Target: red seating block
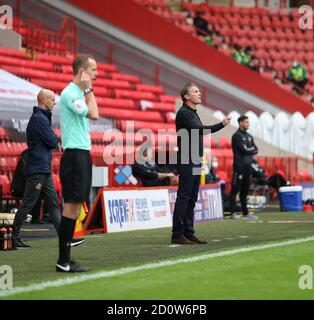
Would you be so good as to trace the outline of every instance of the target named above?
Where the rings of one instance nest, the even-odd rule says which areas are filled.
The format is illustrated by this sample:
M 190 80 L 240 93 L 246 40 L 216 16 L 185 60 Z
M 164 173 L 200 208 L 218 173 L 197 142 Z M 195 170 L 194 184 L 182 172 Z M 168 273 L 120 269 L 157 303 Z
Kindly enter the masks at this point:
M 99 107 L 112 108 L 132 109 L 138 109 L 138 107 L 134 101 L 130 99 L 120 99 L 106 98 L 96 97 L 97 102 Z
M 157 133 L 159 129 L 162 130 L 170 130 L 175 133 L 175 126 L 172 124 L 160 123 L 150 122 L 138 121 L 134 121 L 134 128 L 135 130 L 146 129 L 150 130 L 156 133 Z M 121 119 L 120 128 L 122 131 L 126 131 L 126 121 Z
M 124 74 L 116 73 L 112 73 L 111 78 L 114 80 L 123 80 L 128 81 L 132 83 L 140 83 L 140 79 L 136 76 L 134 75 Z
M 136 100 L 147 100 L 156 101 L 156 97 L 153 93 L 149 92 L 145 92 L 131 91 L 115 89 L 115 97 L 118 98 L 130 98 Z
M 130 83 L 127 81 L 123 80 L 119 80 L 101 79 L 97 79 L 95 82 L 95 86 L 103 86 L 107 88 L 124 89 L 130 89 Z
M 156 86 L 141 84 L 137 84 L 136 87 L 137 90 L 140 91 L 146 92 L 150 92 L 158 94 L 163 94 L 164 92 L 162 87 L 160 86 Z
M 129 120 L 137 120 L 146 121 L 159 122 L 163 122 L 163 118 L 159 112 L 151 111 L 139 111 L 135 110 L 119 109 L 102 108 L 98 111 L 102 117 L 115 118 Z

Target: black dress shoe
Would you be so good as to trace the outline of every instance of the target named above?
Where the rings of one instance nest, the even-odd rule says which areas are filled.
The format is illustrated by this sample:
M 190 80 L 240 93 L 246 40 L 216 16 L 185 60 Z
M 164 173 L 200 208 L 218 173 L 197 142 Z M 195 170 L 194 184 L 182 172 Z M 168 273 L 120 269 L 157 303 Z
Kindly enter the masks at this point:
M 196 244 L 206 244 L 209 242 L 203 241 L 199 239 L 195 236 L 190 236 L 185 238 L 187 238 L 187 239 L 195 243 Z
M 193 242 L 186 238 L 185 236 L 182 236 L 178 238 L 172 238 L 171 240 L 171 244 L 186 245 L 192 245 L 196 243 L 194 242 Z
M 31 247 L 31 246 L 23 242 L 21 238 L 16 238 L 15 241 L 15 248 L 18 249 L 27 249 Z

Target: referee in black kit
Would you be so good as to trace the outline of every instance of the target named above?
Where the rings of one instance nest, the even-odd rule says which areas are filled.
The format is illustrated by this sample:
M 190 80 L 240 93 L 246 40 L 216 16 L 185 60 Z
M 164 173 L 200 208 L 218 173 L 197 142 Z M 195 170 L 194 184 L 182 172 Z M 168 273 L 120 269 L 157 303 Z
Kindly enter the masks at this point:
M 189 244 L 206 244 L 207 242 L 199 240 L 195 235 L 194 226 L 194 209 L 198 196 L 201 169 L 203 153 L 203 135 L 216 132 L 220 130 L 230 123 L 232 117 L 225 117 L 222 122 L 211 126 L 203 125 L 196 111 L 197 105 L 201 103 L 201 93 L 198 87 L 193 83 L 188 83 L 182 89 L 180 93 L 183 103 L 176 116 L 176 129 L 178 137 L 178 160 L 179 184 L 175 206 L 174 210 L 172 236 L 171 243 L 184 245 Z
M 249 190 L 250 183 L 252 170 L 251 167 L 253 160 L 253 156 L 258 153 L 258 149 L 255 143 L 253 138 L 247 131 L 249 128 L 249 120 L 247 116 L 243 115 L 238 118 L 239 128 L 232 137 L 232 146 L 234 157 L 233 167 L 234 173 L 233 171 L 232 188 L 230 194 L 231 219 L 239 219 L 236 213 L 236 196 L 240 191 L 240 196 L 241 208 L 243 215 L 243 219 L 248 219 L 255 220 L 257 216 L 249 215 L 247 205 L 247 198 Z

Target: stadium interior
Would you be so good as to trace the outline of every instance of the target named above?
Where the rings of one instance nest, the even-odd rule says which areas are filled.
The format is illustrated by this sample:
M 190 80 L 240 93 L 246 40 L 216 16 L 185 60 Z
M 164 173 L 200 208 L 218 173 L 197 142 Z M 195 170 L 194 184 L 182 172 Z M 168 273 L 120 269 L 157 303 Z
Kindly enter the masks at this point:
M 91 152 L 93 168 L 106 168 L 106 180 L 103 171 L 94 170 L 91 202 L 77 223 L 74 237 L 86 236 L 88 241 L 78 249 L 84 263 L 111 275 L 103 274 L 86 280 L 86 292 L 79 287 L 81 281 L 64 283 L 72 288 L 64 291 L 53 283 L 55 274 L 51 267 L 56 257 L 46 248 L 53 247 L 56 252 L 56 233 L 49 221 L 22 230 L 29 239 L 45 238 L 40 241 L 33 241 L 30 253 L 23 256 L 24 265 L 17 254 L 3 253 L 7 263 L 14 265 L 17 284 L 28 286 L 37 281 L 52 281 L 39 289 L 12 292 L 26 298 L 125 298 L 129 299 L 164 298 L 258 298 L 314 298 L 303 291 L 295 292 L 295 265 L 299 258 L 304 265 L 313 248 L 306 244 L 313 240 L 314 204 L 314 62 L 313 0 L 107 0 L 97 1 L 75 0 L 0 0 L 0 7 L 7 10 L 8 18 L 0 11 L 0 213 L 15 212 L 22 199 L 12 194 L 11 182 L 22 152 L 27 149 L 26 128 L 40 89 L 47 88 L 57 93 L 57 105 L 53 111 L 52 122 L 54 132 L 61 139 L 59 100 L 62 91 L 73 79 L 72 59 L 83 53 L 91 54 L 97 62 L 97 78 L 92 85 L 99 109 L 99 120 L 90 121 Z M 128 161 L 136 156 L 142 142 L 150 141 L 158 165 L 158 155 L 164 154 L 168 166 L 171 156 L 177 152 L 176 114 L 181 106 L 180 90 L 187 81 L 197 84 L 202 94 L 202 104 L 197 107 L 199 117 L 206 124 L 218 123 L 228 115 L 232 117 L 231 125 L 216 133 L 204 137 L 204 154 L 209 170 L 215 158 L 216 183 L 207 183 L 203 180 L 196 210 L 197 231 L 209 242 L 208 246 L 169 246 L 171 215 L 175 202 L 174 193 L 176 185 L 146 191 L 141 181 L 133 176 Z M 245 114 L 251 123 L 249 131 L 258 147 L 257 170 L 263 176 L 256 176 L 250 187 L 249 210 L 260 212 L 259 221 L 231 221 L 224 196 L 230 192 L 232 183 L 233 157 L 231 138 L 238 128 L 238 118 Z M 144 276 L 140 277 L 132 268 L 137 264 L 205 253 L 210 250 L 219 252 L 217 261 L 200 258 L 198 270 L 193 277 L 204 286 L 186 288 L 177 296 L 170 292 L 167 278 L 173 265 L 165 260 L 169 273 L 138 267 Z M 164 223 L 142 227 L 147 221 L 143 218 L 136 227 L 122 228 L 124 209 L 136 202 L 127 192 L 134 190 L 158 204 L 166 199 L 168 220 Z M 281 212 L 279 186 L 308 186 L 310 191 L 304 196 L 300 212 Z M 62 208 L 62 188 L 60 178 L 60 162 L 63 152 L 60 141 L 52 153 L 52 176 Z M 256 285 L 254 275 L 247 281 L 253 270 L 258 270 L 261 288 L 248 293 L 244 288 Z M 105 191 L 110 198 L 115 191 L 127 193 L 106 207 Z M 243 259 L 232 252 L 220 254 L 226 247 L 248 253 Z M 189 271 L 182 276 L 179 269 L 176 285 L 181 288 L 182 280 L 191 278 Z M 290 249 L 292 236 L 305 237 L 293 243 L 300 251 Z M 125 271 L 129 279 L 121 284 L 115 273 L 119 276 Z M 278 269 L 276 282 L 271 276 L 270 268 Z M 255 251 L 267 248 L 269 252 L 259 256 Z M 272 177 L 276 180 L 273 187 L 265 181 Z M 216 215 L 218 204 L 223 207 L 221 216 Z M 93 279 L 99 280 L 98 290 L 94 290 Z M 135 221 L 135 208 L 127 212 Z M 116 226 L 108 226 L 109 213 Z M 154 219 L 163 215 L 156 208 Z M 284 184 L 278 185 L 278 176 L 284 180 Z M 146 278 L 144 272 L 157 272 Z M 216 270 L 211 275 L 205 274 L 207 270 Z M 107 181 L 102 186 L 93 181 Z M 212 210 L 212 216 L 202 217 Z M 88 235 L 100 232 L 106 235 Z M 305 13 L 308 20 L 301 20 Z M 284 244 L 271 243 L 277 240 Z M 111 148 L 113 141 L 117 149 Z M 243 246 L 257 246 L 252 249 Z
M 206 53 L 208 63 L 212 60 L 228 63 L 218 70 L 205 69 L 208 75 L 201 84 L 204 100 L 203 113 L 214 121 L 226 114 L 233 114 L 233 125 L 241 112 L 249 115 L 251 122 L 251 132 L 262 145 L 259 162 L 266 170 L 268 176 L 278 171 L 294 184 L 300 181 L 312 181 L 313 127 L 312 98 L 314 79 L 313 30 L 295 30 L 299 15 L 297 8 L 222 5 L 211 3 L 183 1 L 140 0 L 130 2 L 130 14 L 144 15 L 141 22 L 136 21 L 129 28 L 138 29 L 153 15 L 154 21 L 163 20 L 165 31 L 168 27 L 175 37 L 193 38 Z M 48 6 L 45 1 L 27 1 L 5 1 L 19 12 L 13 19 L 13 30 L 6 31 L 17 35 L 17 41 L 8 40 L 8 45 L 1 44 L 0 65 L 1 69 L 40 87 L 48 88 L 59 94 L 72 78 L 71 62 L 75 54 L 88 50 L 98 59 L 98 77 L 94 87 L 100 112 L 101 119 L 91 132 L 93 161 L 95 165 L 101 165 L 104 145 L 110 141 L 110 127 L 122 130 L 124 142 L 129 138 L 126 131 L 126 120 L 135 120 L 135 130 L 147 128 L 157 133 L 158 129 L 174 129 L 174 120 L 180 82 L 190 78 L 200 83 L 195 77 L 165 60 L 157 61 L 150 47 L 145 49 L 152 54 L 144 54 L 140 48 L 142 44 L 132 47 L 122 40 L 126 37 L 113 23 L 110 34 L 93 28 L 83 17 L 84 1 L 70 1 L 63 5 Z M 25 125 L 21 125 L 30 113 L 31 105 L 20 110 L 21 116 L 7 112 L 1 117 L 0 148 L 2 197 L 10 197 L 10 183 L 20 153 L 26 148 L 25 137 Z M 225 133 L 206 140 L 205 147 L 212 147 L 212 155 L 219 158 L 218 174 L 230 184 L 230 177 L 226 174 L 232 167 L 231 134 Z M 293 90 L 294 86 L 287 76 L 288 69 L 295 59 L 307 68 L 309 81 L 301 93 Z M 236 45 L 252 48 L 252 55 L 258 60 L 259 68 L 252 71 L 233 60 L 231 56 Z M 214 48 L 204 43 L 205 35 L 199 34 L 198 29 L 190 24 L 187 17 L 193 18 L 199 10 L 203 13 L 213 34 Z M 53 153 L 53 168 L 55 183 L 59 186 L 58 176 L 61 148 Z M 76 16 L 66 16 L 69 3 L 77 6 Z M 219 80 L 230 81 L 230 87 L 218 87 Z M 256 85 L 265 89 L 263 93 L 248 88 Z M 157 35 L 151 34 L 151 40 L 163 42 Z M 7 111 L 11 100 L 3 103 L 2 109 Z M 270 94 L 280 96 L 280 105 Z M 57 119 L 54 131 L 60 136 Z M 250 95 L 254 95 L 257 105 L 251 102 Z M 214 78 L 215 86 L 210 82 L 210 76 Z M 175 65 L 183 63 L 178 57 Z M 175 139 L 174 134 L 169 134 L 169 139 Z M 94 40 L 98 42 L 96 46 L 91 45 Z M 90 43 L 85 41 L 86 36 L 90 38 Z M 49 21 L 45 20 L 45 15 L 49 15 Z M 12 118 L 17 119 L 14 127 Z M 108 124 L 102 119 L 110 119 Z M 249 77 L 252 85 L 246 82 Z M 124 153 L 129 152 L 124 146 Z

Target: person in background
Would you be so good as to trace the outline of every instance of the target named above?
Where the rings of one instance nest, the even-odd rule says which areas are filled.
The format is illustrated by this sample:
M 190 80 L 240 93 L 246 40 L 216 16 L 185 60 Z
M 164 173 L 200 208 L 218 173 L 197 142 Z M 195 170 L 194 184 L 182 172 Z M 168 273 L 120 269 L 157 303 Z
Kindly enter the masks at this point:
M 288 79 L 292 82 L 299 88 L 304 89 L 308 81 L 307 76 L 307 72 L 304 66 L 298 63 L 298 61 L 294 61 L 292 66 L 289 68 L 288 73 Z M 300 90 L 296 90 L 299 92 L 300 92 Z
M 140 179 L 144 187 L 153 186 L 167 186 L 175 184 L 176 176 L 171 172 L 163 172 L 153 160 L 153 151 L 151 146 L 146 146 L 144 143 L 140 148 L 139 155 L 132 168 L 132 172 L 134 176 Z
M 232 56 L 232 57 L 237 63 L 242 64 L 242 60 L 241 47 L 238 45 L 236 45 L 235 44 L 234 49 L 231 56 Z
M 209 35 L 210 31 L 208 28 L 208 21 L 203 17 L 204 13 L 202 12 L 196 12 L 196 15 L 194 19 L 193 24 L 196 29 L 197 35 L 204 36 Z
M 252 49 L 251 47 L 247 47 L 244 49 L 241 48 L 241 46 L 237 45 L 234 46 L 234 50 L 232 53 L 232 58 L 237 62 L 254 70 L 258 71 L 259 67 L 258 68 L 259 63 L 257 59 L 252 55 Z
M 38 201 L 39 197 L 42 196 L 47 205 L 50 209 L 49 211 L 53 224 L 58 232 L 61 216 L 58 203 L 58 199 L 51 173 L 51 161 L 52 157 L 51 153 L 53 148 L 57 148 L 58 138 L 52 130 L 51 123 L 52 111 L 56 104 L 54 92 L 43 88 L 38 94 L 37 99 L 39 105 L 33 108 L 33 113 L 30 119 L 26 130 L 28 147 L 27 158 L 25 169 L 26 180 L 25 181 L 25 188 L 22 202 L 15 216 L 12 234 L 15 239 L 16 248 L 21 249 L 25 249 L 31 246 L 22 241 L 20 234 L 21 227 L 27 217 L 32 211 Z
M 243 219 L 256 219 L 255 215 L 249 215 L 247 204 L 247 200 L 252 172 L 252 164 L 254 161 L 253 156 L 258 153 L 258 149 L 254 142 L 253 137 L 247 132 L 249 128 L 249 120 L 247 116 L 243 115 L 238 118 L 239 128 L 232 137 L 232 146 L 234 158 L 233 163 L 233 168 L 232 187 L 230 195 L 231 219 L 238 219 L 236 211 L 236 196 L 240 191 L 240 197 L 241 207 L 243 215 Z
M 219 176 L 215 173 L 215 170 L 218 166 L 218 161 L 217 157 L 212 157 L 211 162 L 211 164 L 208 169 L 208 173 L 207 173 L 205 178 L 206 180 L 206 184 L 216 183 L 220 181 L 220 180 Z

